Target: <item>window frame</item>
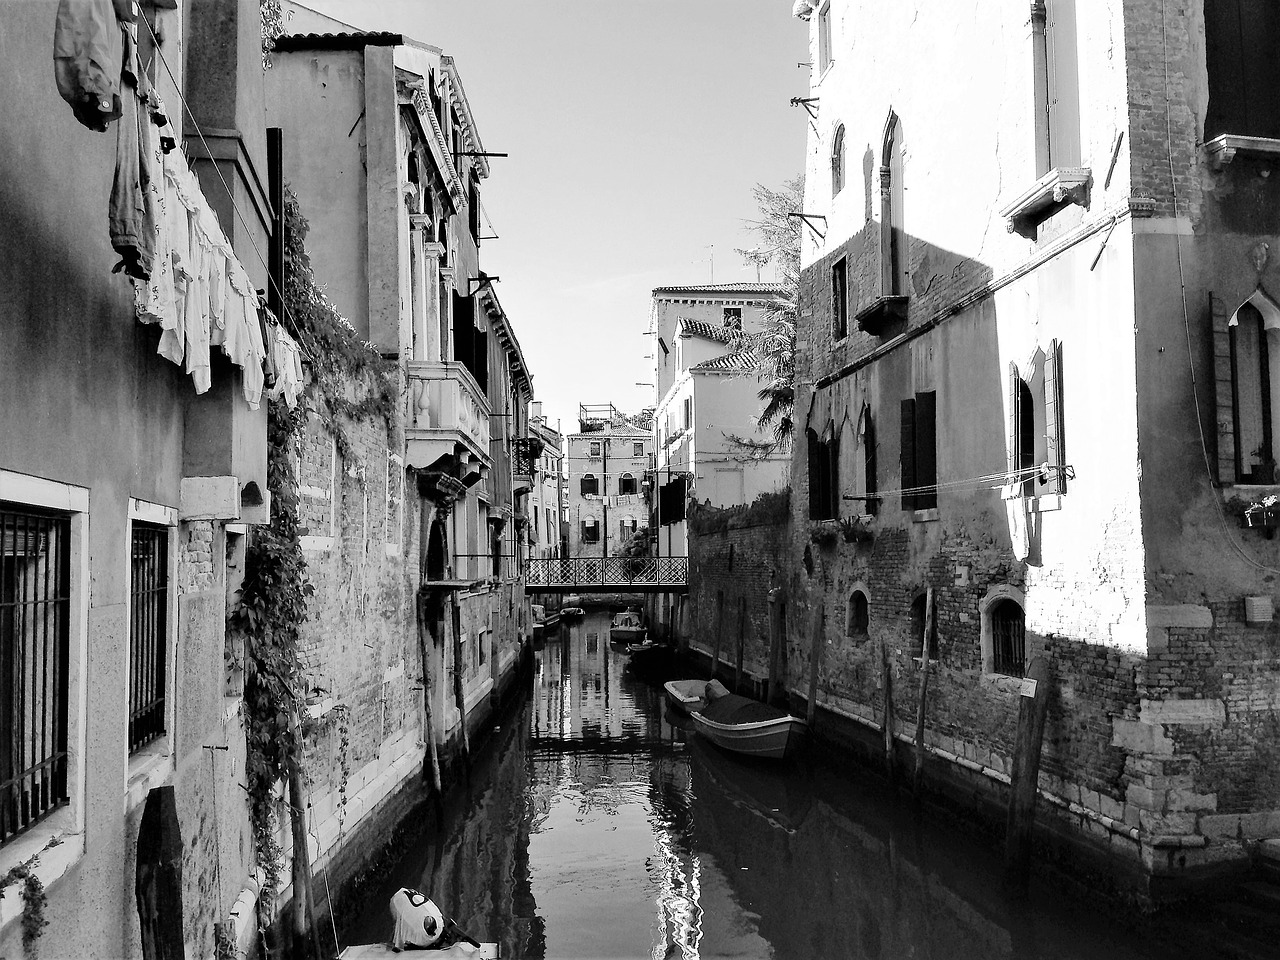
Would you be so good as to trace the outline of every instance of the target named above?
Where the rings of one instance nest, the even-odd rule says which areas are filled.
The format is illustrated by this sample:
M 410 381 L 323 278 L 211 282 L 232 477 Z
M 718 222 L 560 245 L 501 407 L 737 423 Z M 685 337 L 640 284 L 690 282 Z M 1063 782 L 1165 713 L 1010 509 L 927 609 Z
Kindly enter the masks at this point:
M 66 720 L 67 736 L 67 801 L 0 845 L 0 874 L 40 853 L 34 872 L 47 888 L 82 858 L 85 850 L 88 702 L 88 651 L 90 584 L 90 489 L 0 468 L 0 501 L 22 508 L 64 513 L 69 522 L 69 575 L 68 592 Z M 0 928 L 15 920 L 23 910 L 22 897 L 0 897 Z M 63 842 L 49 847 L 49 842 L 57 837 Z
M 593 459 L 598 459 L 602 457 L 602 441 L 589 441 L 588 456 Z
M 831 173 L 831 194 L 833 199 L 841 193 L 845 185 L 845 149 L 846 129 L 844 123 L 838 123 L 835 128 L 832 139 L 832 146 L 830 155 Z
M 870 640 L 870 599 L 869 590 L 864 581 L 858 581 L 850 586 L 846 608 L 845 635 L 847 639 L 861 641 Z M 861 629 L 857 629 L 858 596 L 862 598 L 862 618 Z
M 174 704 L 174 643 L 177 607 L 176 600 L 176 541 L 177 513 L 175 509 L 133 500 L 130 507 L 127 568 L 129 572 L 127 611 L 128 639 L 126 676 L 130 678 L 129 713 L 133 710 L 135 657 L 139 654 L 134 644 L 140 639 L 135 633 L 134 605 L 136 600 L 133 555 L 135 537 L 141 528 L 157 533 L 156 541 L 163 545 L 164 582 L 163 621 L 158 639 L 164 664 L 157 673 L 162 692 L 161 729 L 158 733 L 134 746 L 130 735 L 129 756 L 168 754 Z
M 1028 664 L 1026 600 L 1023 591 L 1012 585 L 1006 584 L 997 584 L 988 589 L 979 604 L 980 626 L 980 649 L 983 675 L 991 678 L 1010 677 L 1017 679 L 1024 675 Z M 1022 613 L 1023 623 L 1023 657 L 1021 674 L 1003 673 L 996 670 L 995 632 L 992 614 L 1006 601 L 1011 602 L 1018 606 Z
M 827 0 L 819 8 L 817 16 L 817 33 L 819 80 L 832 65 L 831 0 Z
M 634 475 L 628 471 L 621 474 L 618 478 L 618 496 L 634 495 L 638 493 L 638 481 Z M 631 482 L 631 490 L 623 490 L 623 483 L 628 480 Z
M 840 256 L 830 267 L 830 286 L 832 309 L 832 326 L 833 338 L 838 341 L 848 337 L 848 256 Z
M 600 496 L 600 483 L 599 479 L 594 473 L 588 472 L 584 472 L 580 478 L 580 495 L 583 497 Z M 586 488 L 589 480 L 594 487 L 593 491 L 588 492 Z
M 938 497 L 936 391 L 916 391 L 913 397 L 901 400 L 901 442 L 900 459 L 902 474 L 901 508 L 916 513 L 937 511 Z M 923 491 L 927 486 L 933 489 Z

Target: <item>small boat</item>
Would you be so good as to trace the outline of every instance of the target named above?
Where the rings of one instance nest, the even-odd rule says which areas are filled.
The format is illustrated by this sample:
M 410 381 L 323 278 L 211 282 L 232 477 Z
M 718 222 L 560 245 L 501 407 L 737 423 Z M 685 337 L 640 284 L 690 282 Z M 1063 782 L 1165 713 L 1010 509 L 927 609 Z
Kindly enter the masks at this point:
M 727 692 L 718 682 L 714 681 L 707 686 L 708 703 L 690 716 L 696 731 L 722 749 L 748 756 L 775 759 L 780 759 L 795 752 L 803 741 L 808 728 L 805 721 L 791 716 L 784 711 L 766 704 Z
M 665 649 L 665 645 L 646 640 L 639 643 L 630 643 L 626 644 L 626 652 L 630 655 L 642 654 L 660 648 Z
M 693 679 L 667 681 L 664 686 L 669 704 L 676 712 L 687 716 L 702 709 L 707 703 L 704 694 L 707 681 Z
M 645 641 L 646 629 L 638 612 L 629 609 L 614 616 L 610 629 L 610 642 L 623 642 L 636 643 Z
M 390 906 L 394 927 L 390 943 L 367 944 L 348 946 L 339 955 L 339 960 L 380 960 L 398 956 L 404 951 L 420 952 L 426 957 L 460 960 L 496 960 L 499 956 L 499 945 L 495 942 L 481 943 L 465 933 L 454 920 L 445 918 L 433 902 L 420 892 L 403 887 L 391 897 Z
M 585 611 L 582 607 L 576 606 L 567 606 L 560 609 L 560 616 L 562 620 L 577 619 L 585 617 Z
M 531 604 L 533 624 L 533 638 L 538 639 L 544 638 L 549 632 L 554 631 L 560 622 L 561 612 L 553 610 L 548 613 L 544 605 L 538 604 Z

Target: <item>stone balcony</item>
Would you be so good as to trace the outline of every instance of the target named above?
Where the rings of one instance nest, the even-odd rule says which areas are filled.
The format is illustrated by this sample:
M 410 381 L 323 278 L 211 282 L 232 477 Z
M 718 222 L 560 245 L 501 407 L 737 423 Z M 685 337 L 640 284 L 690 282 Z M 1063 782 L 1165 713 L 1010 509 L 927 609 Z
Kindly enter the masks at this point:
M 409 407 L 405 433 L 406 445 L 406 466 L 426 470 L 442 470 L 469 486 L 482 478 L 492 466 L 490 455 L 490 411 L 487 399 L 472 375 L 463 364 L 452 361 L 410 361 L 409 366 Z

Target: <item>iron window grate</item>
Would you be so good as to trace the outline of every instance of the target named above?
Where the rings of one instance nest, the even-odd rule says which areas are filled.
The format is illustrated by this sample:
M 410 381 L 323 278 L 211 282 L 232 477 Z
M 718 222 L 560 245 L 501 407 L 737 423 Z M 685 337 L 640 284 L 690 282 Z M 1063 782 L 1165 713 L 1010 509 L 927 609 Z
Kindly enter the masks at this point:
M 131 562 L 129 749 L 131 753 L 165 734 L 165 714 L 167 661 L 168 531 L 165 527 L 135 522 L 132 531 Z

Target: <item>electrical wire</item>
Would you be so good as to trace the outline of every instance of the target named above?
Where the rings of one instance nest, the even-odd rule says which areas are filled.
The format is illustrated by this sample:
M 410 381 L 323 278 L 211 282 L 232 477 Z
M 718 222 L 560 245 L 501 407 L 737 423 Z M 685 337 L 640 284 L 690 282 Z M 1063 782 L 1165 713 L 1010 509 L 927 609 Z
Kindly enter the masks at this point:
M 1214 485 L 1215 474 L 1210 456 L 1201 412 L 1198 385 L 1195 369 L 1182 250 L 1182 235 L 1175 228 L 1174 239 L 1180 286 L 1180 294 L 1194 407 L 1207 481 L 1225 539 L 1234 552 L 1249 565 L 1263 572 L 1277 574 L 1280 570 L 1259 562 L 1247 554 L 1232 533 L 1226 518 L 1225 506 Z M 1162 0 L 1161 6 L 1164 71 L 1164 89 L 1166 105 L 1166 156 L 1168 161 L 1175 222 L 1178 216 L 1178 192 L 1172 150 L 1172 132 L 1166 13 L 1167 0 Z

